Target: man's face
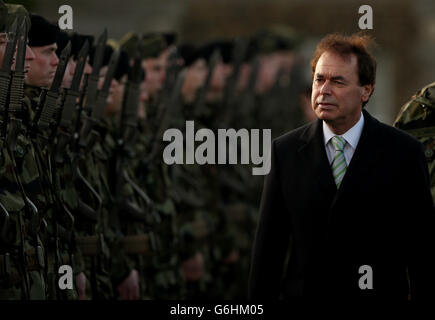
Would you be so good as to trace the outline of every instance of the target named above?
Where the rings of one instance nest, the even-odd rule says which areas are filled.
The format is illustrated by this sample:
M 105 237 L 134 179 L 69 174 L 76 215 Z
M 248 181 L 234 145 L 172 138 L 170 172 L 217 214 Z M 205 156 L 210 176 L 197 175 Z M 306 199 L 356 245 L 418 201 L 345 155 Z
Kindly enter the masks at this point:
M 2 65 L 3 61 L 3 59 L 7 43 L 7 34 L 5 33 L 0 33 L 0 66 Z
M 324 52 L 317 62 L 313 78 L 312 93 L 311 101 L 313 110 L 318 118 L 325 121 L 337 134 L 341 134 L 345 132 L 349 129 L 359 120 L 362 108 L 362 103 L 368 99 L 373 89 L 373 85 L 360 86 L 358 76 L 357 58 L 353 54 L 344 59 L 337 54 L 330 52 Z
M 240 67 L 240 72 L 239 77 L 237 83 L 237 89 L 238 91 L 242 91 L 246 89 L 249 83 L 252 71 L 252 68 L 250 64 L 248 63 L 242 63 Z
M 50 45 L 39 47 L 31 47 L 35 55 L 35 59 L 30 63 L 30 71 L 29 71 L 26 83 L 30 85 L 49 88 L 53 80 L 59 60 L 56 54 L 57 44 L 55 43 Z
M 106 114 L 109 114 L 113 115 L 120 114 L 122 110 L 122 104 L 125 86 L 127 82 L 127 75 L 123 75 L 121 79 L 119 81 L 115 79 L 112 80 L 112 84 L 111 89 L 112 90 L 111 99 L 109 100 L 105 109 Z
M 161 90 L 163 86 L 166 74 L 167 60 L 167 54 L 162 54 L 156 58 L 147 58 L 142 61 L 142 66 L 145 70 L 146 74 L 146 80 L 145 78 L 146 86 L 148 93 L 153 97 L 157 92 Z
M 222 93 L 225 87 L 226 82 L 227 78 L 231 75 L 233 69 L 231 64 L 224 63 L 222 60 L 216 64 L 214 69 L 212 71 L 212 75 L 210 81 L 210 91 L 217 93 Z
M 182 89 L 182 93 L 187 102 L 192 102 L 195 96 L 197 89 L 203 86 L 207 76 L 208 68 L 205 59 L 199 59 L 193 63 L 193 64 L 186 68 L 186 74 L 183 85 Z
M 73 58 L 74 57 L 70 57 L 67 64 L 62 82 L 62 87 L 66 88 L 70 88 L 71 87 L 72 81 L 76 67 L 76 63 Z
M 28 75 L 30 71 L 30 67 L 31 63 L 35 58 L 35 55 L 32 49 L 27 45 L 26 48 L 25 62 L 24 71 L 24 76 L 25 74 L 24 80 L 27 81 Z M 15 66 L 12 67 L 15 68 Z
M 35 58 L 35 56 L 33 52 L 29 46 L 27 44 L 26 51 L 24 69 L 24 75 L 27 80 L 27 76 L 30 69 L 30 64 Z M 0 66 L 2 65 L 7 44 L 8 38 L 6 33 L 0 33 Z M 14 55 L 12 62 L 11 69 L 14 70 L 15 68 L 15 57 L 17 52 L 15 50 Z
M 282 59 L 278 53 L 273 53 L 269 54 L 260 56 L 260 64 L 256 84 L 256 92 L 259 94 L 263 94 L 272 88 L 276 80 L 276 78 L 281 67 Z

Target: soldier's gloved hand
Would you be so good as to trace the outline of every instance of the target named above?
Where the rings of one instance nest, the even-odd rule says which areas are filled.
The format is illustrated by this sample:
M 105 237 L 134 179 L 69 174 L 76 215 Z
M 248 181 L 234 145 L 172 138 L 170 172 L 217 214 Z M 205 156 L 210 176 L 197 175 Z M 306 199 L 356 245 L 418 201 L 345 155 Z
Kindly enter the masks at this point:
M 121 300 L 138 300 L 139 298 L 139 275 L 138 273 L 134 268 L 130 273 L 128 277 L 120 284 L 118 285 L 117 290 Z
M 86 279 L 87 281 L 85 274 L 82 272 L 76 276 L 76 284 L 78 296 L 79 301 L 80 300 L 85 300 L 86 298 Z
M 198 252 L 191 258 L 182 262 L 182 265 L 181 265 L 185 280 L 188 281 L 197 281 L 199 280 L 203 277 L 204 273 L 204 261 L 203 256 L 202 254 Z

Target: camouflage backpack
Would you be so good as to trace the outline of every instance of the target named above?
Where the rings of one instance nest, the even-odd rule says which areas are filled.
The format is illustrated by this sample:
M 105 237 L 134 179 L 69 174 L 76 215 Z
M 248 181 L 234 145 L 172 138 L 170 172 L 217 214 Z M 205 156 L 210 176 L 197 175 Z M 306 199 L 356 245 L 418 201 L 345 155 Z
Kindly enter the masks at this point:
M 435 82 L 429 84 L 420 90 L 402 107 L 398 116 L 394 122 L 394 126 L 405 131 L 419 140 L 424 146 L 427 163 L 429 168 L 432 196 L 435 201 Z

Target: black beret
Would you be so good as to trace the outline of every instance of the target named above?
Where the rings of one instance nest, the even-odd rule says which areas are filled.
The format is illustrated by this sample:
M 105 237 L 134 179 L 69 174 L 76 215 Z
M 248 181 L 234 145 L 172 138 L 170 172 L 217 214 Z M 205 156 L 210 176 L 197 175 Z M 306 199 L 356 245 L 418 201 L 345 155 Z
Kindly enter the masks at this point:
M 73 33 L 70 38 L 72 47 L 71 49 L 71 53 L 73 56 L 75 60 L 76 60 L 80 51 L 85 43 L 86 39 L 87 40 L 89 44 L 89 48 L 92 48 L 94 40 L 94 36 L 90 35 L 86 35 L 75 33 Z
M 178 48 L 178 52 L 183 60 L 185 66 L 189 66 L 190 65 L 197 60 L 197 50 L 198 50 L 193 44 L 187 43 L 183 43 L 185 44 L 181 44 Z
M 35 14 L 31 14 L 31 27 L 28 35 L 29 41 L 29 46 L 34 47 L 39 47 L 49 45 L 55 43 L 57 39 L 57 35 L 60 30 L 58 26 L 52 23 L 51 23 L 41 16 Z
M 70 37 L 68 33 L 62 30 L 58 30 L 60 31 L 57 34 L 57 41 L 56 39 L 57 47 L 56 54 L 59 58 L 63 50 L 66 46 L 70 40 Z
M 234 46 L 234 43 L 231 41 L 220 41 L 215 44 L 215 45 L 220 51 L 224 63 L 230 63 L 232 62 L 232 58 Z
M 7 22 L 8 14 L 8 10 L 5 4 L 0 0 L 0 32 L 6 32 Z
M 119 81 L 124 75 L 128 75 L 129 71 L 130 71 L 129 58 L 128 53 L 122 50 L 121 49 L 120 54 L 118 64 L 115 71 L 114 76 L 115 79 Z
M 174 32 L 163 32 L 162 35 L 165 41 L 167 46 L 175 45 L 177 41 L 177 34 Z
M 141 48 L 142 52 L 142 59 L 153 58 L 157 58 L 167 47 L 166 42 L 163 36 L 163 35 L 155 33 L 151 33 L 144 35 L 142 38 Z
M 109 45 L 106 44 L 104 50 L 103 61 L 101 65 L 101 67 L 108 65 L 111 56 L 113 52 L 113 48 Z M 94 46 L 93 46 L 89 54 L 89 62 L 92 67 L 94 64 L 94 60 L 96 51 L 96 47 Z
M 121 79 L 123 75 L 127 74 L 128 75 L 130 69 L 129 62 L 129 57 L 127 53 L 121 49 L 118 62 L 114 73 L 114 77 L 117 81 Z M 104 54 L 103 61 L 101 67 L 107 66 L 114 51 L 113 47 L 109 45 L 106 45 L 104 50 Z M 96 47 L 91 48 L 90 57 L 90 64 L 93 66 L 96 49 Z
M 208 63 L 214 51 L 217 50 L 221 53 L 222 61 L 225 63 L 231 63 L 233 50 L 234 45 L 232 41 L 225 40 L 221 40 L 217 41 L 209 42 L 198 49 L 196 55 L 196 59 L 200 58 L 204 58 Z

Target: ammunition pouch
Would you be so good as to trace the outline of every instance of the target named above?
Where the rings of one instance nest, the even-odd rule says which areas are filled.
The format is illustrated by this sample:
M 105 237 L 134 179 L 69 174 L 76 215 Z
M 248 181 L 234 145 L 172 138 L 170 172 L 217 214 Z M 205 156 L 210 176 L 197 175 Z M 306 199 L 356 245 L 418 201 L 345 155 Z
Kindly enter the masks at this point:
M 95 138 L 95 134 L 99 134 L 93 130 L 92 129 L 94 126 L 98 124 L 98 120 L 91 117 L 87 117 L 84 119 L 84 123 L 79 133 L 79 146 L 85 149 L 89 149 L 89 145 Z
M 101 251 L 100 243 L 98 235 L 94 235 L 90 236 L 81 236 L 76 238 L 76 242 L 78 246 L 81 250 L 83 255 L 86 256 L 97 256 Z
M 45 268 L 45 261 L 44 252 L 43 248 L 41 246 L 37 246 L 29 249 L 25 251 L 24 258 L 25 256 L 25 266 L 27 271 L 39 271 Z
M 7 233 L 9 218 L 9 214 L 6 208 L 0 203 L 0 213 L 5 217 L 1 219 L 0 236 L 0 243 L 4 243 L 7 242 Z
M 196 220 L 198 221 L 194 221 L 191 225 L 191 229 L 192 233 L 196 240 L 197 239 L 203 239 L 207 237 L 210 234 L 209 229 L 207 226 L 206 221 L 202 220 Z
M 11 272 L 11 265 L 9 252 L 4 254 L 0 255 L 0 277 L 9 276 Z
M 31 220 L 26 220 L 24 224 L 24 232 L 26 237 L 35 238 L 36 238 L 39 233 L 44 233 L 48 230 L 42 230 L 45 232 L 41 232 L 41 222 L 40 218 L 39 213 L 35 213 L 30 219 Z
M 121 210 L 125 211 L 127 217 L 134 221 L 138 221 L 143 222 L 149 225 L 153 224 L 152 223 L 150 215 L 147 214 L 133 202 L 124 201 L 121 207 L 122 208 Z
M 96 223 L 97 221 L 98 223 L 98 212 L 96 211 L 81 200 L 80 201 L 79 199 L 78 204 L 77 212 L 84 217 Z
M 150 255 L 153 251 L 151 247 L 152 246 L 150 242 L 151 240 L 148 234 L 140 234 L 138 235 L 130 235 L 126 236 L 123 238 L 123 242 L 124 248 L 127 254 L 132 255 Z
M 6 123 L 4 118 L 6 109 L 5 111 L 7 100 L 7 93 L 9 89 L 10 76 L 10 72 L 0 71 L 0 89 L 2 92 L 0 95 L 0 132 L 1 134 L 5 133 L 5 129 Z
M 55 92 L 48 91 L 46 95 L 46 97 L 44 105 L 42 110 L 41 115 L 38 121 L 38 129 L 40 130 L 44 130 L 48 129 L 54 120 L 54 116 L 56 112 L 57 104 L 58 94 L 59 93 Z
M 104 109 L 107 103 L 107 98 L 109 94 L 109 92 L 107 92 L 99 91 L 97 96 L 96 105 L 95 103 L 96 109 L 95 107 L 92 116 L 98 119 L 102 118 L 104 115 Z
M 71 140 L 71 135 L 67 133 L 61 131 L 58 135 L 58 141 L 55 148 L 54 158 L 56 163 L 59 165 L 63 164 L 64 160 L 65 151 L 68 144 Z
M 68 265 L 72 267 L 73 269 L 73 256 L 68 253 L 64 252 L 60 254 L 61 258 L 61 264 L 66 265 Z
M 110 252 L 109 252 L 103 236 L 102 233 L 98 235 L 84 236 L 80 236 L 76 238 L 76 242 L 77 246 L 81 249 L 81 251 L 84 256 L 88 256 L 95 257 L 103 254 L 106 258 L 109 257 Z
M 18 135 L 21 129 L 21 125 L 22 121 L 20 119 L 12 118 L 9 121 L 8 127 L 9 127 L 7 134 L 6 141 L 7 139 L 7 144 L 10 146 L 11 150 L 15 151 L 16 149 Z
M 19 273 L 17 269 L 11 267 L 11 258 L 9 253 L 5 253 L 0 255 L 0 278 L 5 286 L 13 286 L 19 284 L 22 280 L 23 278 L 21 274 Z
M 59 224 L 57 224 L 57 230 L 59 239 L 63 242 L 70 243 L 72 238 L 72 230 L 68 230 L 61 225 Z

